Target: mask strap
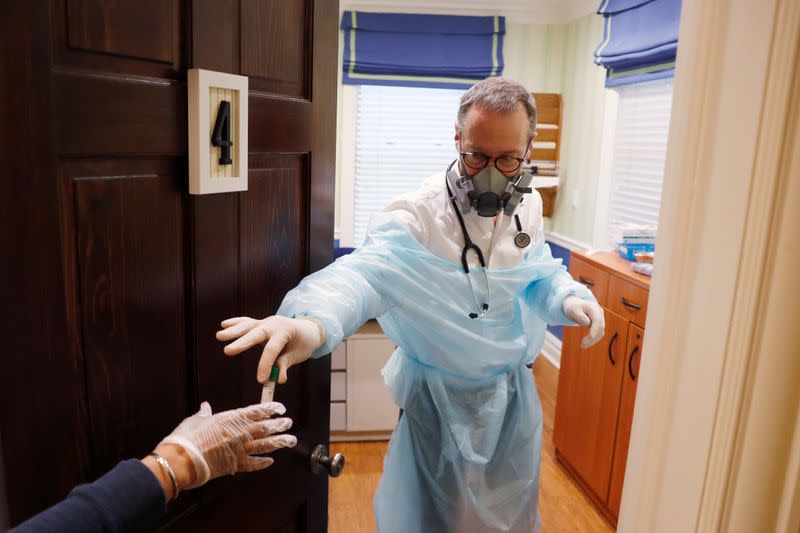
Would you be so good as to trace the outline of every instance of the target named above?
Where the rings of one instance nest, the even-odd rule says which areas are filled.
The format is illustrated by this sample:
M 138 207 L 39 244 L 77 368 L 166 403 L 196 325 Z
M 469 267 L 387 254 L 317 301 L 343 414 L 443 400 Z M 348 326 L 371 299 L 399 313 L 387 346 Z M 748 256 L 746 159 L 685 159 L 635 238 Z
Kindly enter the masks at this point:
M 521 187 L 518 185 L 525 175 L 525 172 L 520 172 L 512 186 L 514 190 L 524 194 L 528 194 L 533 192 L 533 187 Z

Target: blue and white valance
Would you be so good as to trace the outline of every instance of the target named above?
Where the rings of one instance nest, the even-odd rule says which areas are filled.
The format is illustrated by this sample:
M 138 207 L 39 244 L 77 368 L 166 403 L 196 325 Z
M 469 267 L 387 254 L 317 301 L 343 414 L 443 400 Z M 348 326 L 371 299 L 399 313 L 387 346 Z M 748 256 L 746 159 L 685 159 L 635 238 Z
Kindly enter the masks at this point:
M 503 38 L 505 31 L 505 18 L 498 16 L 489 17 L 380 13 L 345 11 L 340 24 L 344 34 L 343 83 L 404 86 L 467 88 L 486 77 L 503 74 Z
M 675 59 L 677 50 L 681 0 L 602 0 L 598 13 L 604 17 L 604 32 L 602 41 L 595 50 L 594 61 L 607 69 L 606 88 L 672 77 L 674 73 Z

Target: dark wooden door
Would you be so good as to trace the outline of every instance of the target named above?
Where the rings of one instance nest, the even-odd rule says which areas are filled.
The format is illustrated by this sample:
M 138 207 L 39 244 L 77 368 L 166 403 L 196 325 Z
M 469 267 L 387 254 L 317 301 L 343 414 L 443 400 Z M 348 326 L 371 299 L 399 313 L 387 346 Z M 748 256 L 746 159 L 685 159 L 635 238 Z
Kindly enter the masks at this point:
M 629 445 L 639 371 L 641 359 L 644 334 L 644 330 L 633 324 L 629 324 L 628 338 L 622 389 L 620 402 L 613 464 L 608 499 L 608 506 L 614 517 L 618 517 L 620 509 L 624 477 L 627 460 L 627 454 Z
M 34 0 L 5 4 L 0 26 L 5 44 L 0 49 L 0 121 L 3 270 L 3 350 L 0 378 L 0 427 L 7 520 L 12 525 L 64 497 L 75 484 L 95 478 L 123 458 L 143 456 L 203 399 L 220 411 L 259 401 L 260 388 L 255 379 L 258 351 L 241 358 L 226 358 L 214 336 L 221 319 L 237 315 L 264 316 L 274 313 L 288 288 L 332 260 L 337 26 L 338 3 L 325 0 Z M 163 523 L 164 529 L 195 531 L 325 531 L 328 480 L 311 474 L 308 463 L 311 448 L 328 439 L 329 360 L 322 359 L 292 370 L 289 384 L 277 388 L 276 399 L 285 403 L 300 444 L 293 450 L 278 454 L 276 464 L 265 472 L 219 480 L 181 497 Z M 249 191 L 196 197 L 188 196 L 186 71 L 193 67 L 249 76 Z
M 580 348 L 580 341 L 587 331 L 582 328 L 565 328 L 558 388 L 554 432 L 554 442 L 560 457 L 565 459 L 595 493 L 599 501 L 605 502 L 608 490 L 617 423 L 617 418 L 624 363 L 628 321 L 605 308 L 606 332 L 602 341 L 587 350 Z

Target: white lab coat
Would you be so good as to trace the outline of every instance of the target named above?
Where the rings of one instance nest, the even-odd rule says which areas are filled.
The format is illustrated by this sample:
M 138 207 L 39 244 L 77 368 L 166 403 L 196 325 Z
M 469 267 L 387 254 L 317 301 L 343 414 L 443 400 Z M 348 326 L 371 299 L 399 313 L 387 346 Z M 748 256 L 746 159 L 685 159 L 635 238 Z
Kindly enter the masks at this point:
M 419 189 L 401 196 L 390 202 L 384 211 L 393 213 L 405 222 L 416 239 L 434 255 L 460 265 L 464 239 L 454 207 L 450 201 L 445 182 L 445 171 L 440 171 L 429 177 Z M 466 228 L 472 241 L 481 249 L 489 269 L 503 269 L 518 266 L 522 261 L 524 251 L 539 244 L 538 239 L 543 239 L 542 199 L 535 189 L 531 194 L 526 194 L 514 213 L 519 216 L 523 231 L 531 237 L 531 243 L 524 249 L 518 248 L 513 241 L 518 232 L 514 216 L 499 215 L 496 225 L 493 218 L 482 217 L 473 211 L 463 216 Z M 480 266 L 475 253 L 469 252 L 467 256 L 470 266 Z

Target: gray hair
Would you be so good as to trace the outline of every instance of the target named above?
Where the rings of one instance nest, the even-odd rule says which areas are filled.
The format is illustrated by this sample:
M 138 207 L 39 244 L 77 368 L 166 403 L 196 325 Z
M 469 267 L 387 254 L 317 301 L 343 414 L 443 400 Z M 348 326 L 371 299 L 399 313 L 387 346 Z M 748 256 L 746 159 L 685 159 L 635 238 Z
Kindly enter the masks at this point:
M 465 117 L 474 104 L 483 109 L 508 113 L 516 111 L 521 104 L 526 111 L 529 119 L 530 129 L 530 136 L 534 133 L 537 122 L 536 104 L 533 97 L 522 84 L 502 77 L 489 77 L 475 84 L 462 95 L 457 117 L 459 128 L 463 127 Z

